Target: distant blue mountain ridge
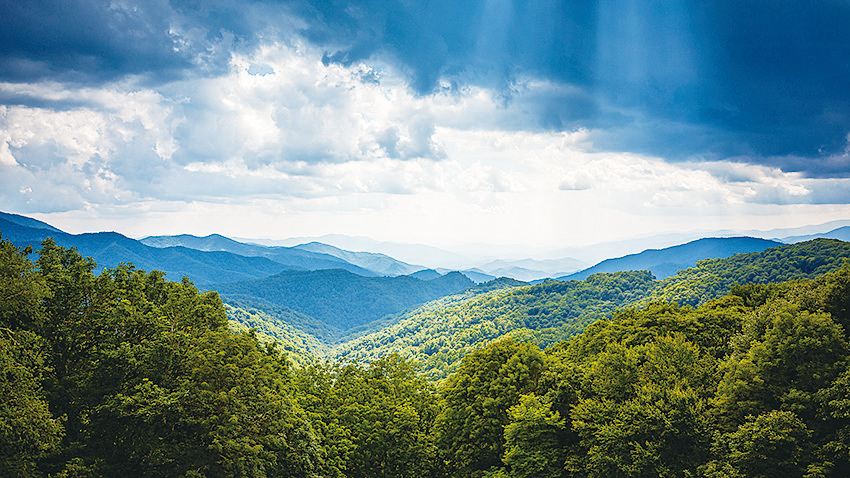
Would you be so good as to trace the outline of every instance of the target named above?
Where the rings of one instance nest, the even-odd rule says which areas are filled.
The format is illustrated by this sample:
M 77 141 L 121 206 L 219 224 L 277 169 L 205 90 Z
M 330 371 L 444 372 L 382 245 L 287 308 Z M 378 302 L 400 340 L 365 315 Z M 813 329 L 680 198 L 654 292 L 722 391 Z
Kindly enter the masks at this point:
M 92 257 L 97 263 L 99 269 L 115 267 L 122 262 L 130 262 L 139 269 L 164 271 L 169 280 L 180 280 L 184 275 L 200 285 L 262 278 L 287 270 L 342 269 L 365 276 L 376 276 L 375 272 L 353 265 L 329 255 L 287 248 L 282 248 L 264 257 L 259 255 L 244 255 L 222 250 L 201 250 L 185 246 L 153 247 L 115 232 L 103 232 L 80 234 L 70 234 L 31 218 L 0 212 L 0 231 L 2 238 L 8 240 L 20 248 L 30 246 L 35 250 L 39 249 L 43 240 L 51 237 L 60 246 L 77 249 L 84 256 Z M 230 239 L 219 236 L 212 240 L 226 242 Z
M 64 232 L 44 222 L 28 217 L 15 214 L 0 212 L 0 218 L 16 225 L 36 229 L 44 229 L 60 233 Z
M 829 231 L 822 234 L 812 234 L 786 237 L 782 238 L 782 241 L 788 243 L 793 243 L 802 242 L 818 238 L 836 239 L 848 242 L 850 242 L 850 226 L 844 226 Z
M 353 252 L 318 242 L 289 246 L 268 246 L 239 242 L 217 234 L 201 237 L 186 234 L 173 236 L 149 236 L 138 241 L 114 232 L 102 232 L 76 235 L 66 233 L 44 222 L 21 215 L 0 212 L 0 233 L 19 247 L 32 246 L 37 249 L 45 237 L 52 237 L 62 246 L 75 247 L 83 254 L 94 258 L 100 267 L 112 267 L 121 262 L 132 262 L 138 268 L 163 270 L 172 281 L 186 275 L 199 284 L 230 282 L 267 277 L 286 270 L 315 270 L 342 269 L 364 277 L 412 275 L 420 279 L 432 279 L 451 271 L 443 268 L 432 269 L 403 262 L 384 254 L 371 252 Z M 717 237 L 701 239 L 662 249 L 648 249 L 642 252 L 605 260 L 589 268 L 571 274 L 558 276 L 557 280 L 581 280 L 594 273 L 633 270 L 650 270 L 659 280 L 673 275 L 679 270 L 694 266 L 700 259 L 723 258 L 739 253 L 756 252 L 783 244 L 777 241 L 750 237 Z M 541 271 L 526 270 L 516 266 L 541 267 L 546 261 L 528 261 L 530 263 L 495 261 L 488 264 L 494 270 L 468 269 L 461 272 L 478 284 L 500 276 L 529 280 Z M 785 242 L 796 242 L 821 237 L 850 240 L 850 227 L 841 227 L 822 234 L 781 238 Z M 568 267 L 577 265 L 578 261 L 564 259 L 559 266 Z
M 208 252 L 218 251 L 231 253 L 246 257 L 262 257 L 284 265 L 291 270 L 305 270 L 342 269 L 363 276 L 375 276 L 384 275 L 379 272 L 359 266 L 329 254 L 304 250 L 293 247 L 265 246 L 242 243 L 217 234 L 201 237 L 186 234 L 173 236 L 151 236 L 143 238 L 139 242 L 148 246 L 159 248 L 182 247 Z
M 785 245 L 780 242 L 771 240 L 749 237 L 724 237 L 722 238 L 704 238 L 679 245 L 661 249 L 649 249 L 637 254 L 633 254 L 605 260 L 591 267 L 575 273 L 557 278 L 557 280 L 583 280 L 593 274 L 603 272 L 614 272 L 634 270 L 649 270 L 658 279 L 663 279 L 676 274 L 680 270 L 695 266 L 698 261 L 705 259 L 727 258 L 739 253 L 760 252 L 771 247 Z

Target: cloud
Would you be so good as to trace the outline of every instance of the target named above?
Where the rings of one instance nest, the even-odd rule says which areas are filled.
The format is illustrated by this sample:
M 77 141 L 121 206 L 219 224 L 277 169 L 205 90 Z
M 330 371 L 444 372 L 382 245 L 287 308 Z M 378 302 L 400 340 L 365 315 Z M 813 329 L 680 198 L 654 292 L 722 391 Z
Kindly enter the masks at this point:
M 201 2 L 73 0 L 66 2 L 0 2 L 0 13 L 5 27 L 0 34 L 0 82 L 74 84 L 95 88 L 130 79 L 154 90 L 176 83 L 227 78 L 235 58 L 248 58 L 260 49 L 280 44 L 317 53 L 323 68 L 359 69 L 360 81 L 379 81 L 384 67 L 392 69 L 414 97 L 424 98 L 442 92 L 449 95 L 483 91 L 518 115 L 511 122 L 500 116 L 501 128 L 528 131 L 558 131 L 593 130 L 596 150 L 641 153 L 672 161 L 725 160 L 729 158 L 801 172 L 813 178 L 844 174 L 847 164 L 841 160 L 850 126 L 850 93 L 845 84 L 850 74 L 850 31 L 850 7 L 844 2 L 788 2 L 781 4 L 722 0 L 711 2 L 660 3 L 647 1 L 539 2 L 360 0 L 346 3 L 293 0 L 281 2 L 220 0 Z M 377 140 L 362 145 L 400 158 L 439 156 L 439 146 L 428 141 L 435 124 L 425 117 L 394 130 L 391 125 L 373 133 Z M 51 99 L 21 92 L 0 95 L 0 104 L 59 109 L 83 108 L 75 98 Z M 305 96 L 292 98 L 287 106 L 293 109 L 315 101 L 332 101 L 320 95 L 330 90 L 319 85 L 311 91 L 300 85 Z M 261 78 L 273 75 L 274 64 L 259 60 L 246 66 L 245 74 Z M 326 157 L 331 150 L 316 143 L 296 153 L 311 161 Z M 269 161 L 268 155 L 257 154 L 257 165 Z M 197 154 L 205 153 L 202 138 L 198 140 Z M 184 105 L 187 118 L 192 116 L 192 105 Z M 264 120 L 285 123 L 284 118 L 269 117 Z M 304 122 L 322 120 L 305 114 Z M 262 123 L 251 131 L 268 131 Z
M 847 132 L 841 133 L 842 147 L 813 154 L 762 154 L 750 139 L 779 127 L 768 122 L 739 130 L 703 108 L 723 103 L 722 87 L 707 86 L 700 72 L 718 59 L 688 50 L 676 42 L 679 27 L 706 21 L 692 16 L 684 23 L 662 24 L 657 12 L 623 35 L 636 43 L 634 64 L 619 64 L 616 51 L 555 53 L 546 42 L 565 36 L 579 46 L 600 30 L 590 10 L 563 12 L 559 4 L 540 5 L 540 12 L 489 9 L 475 3 L 453 6 L 471 26 L 452 38 L 447 27 L 421 24 L 406 34 L 395 30 L 418 18 L 420 5 L 391 5 L 372 10 L 356 3 L 327 17 L 304 5 L 249 4 L 230 19 L 216 17 L 214 8 L 202 11 L 153 2 L 149 8 L 165 11 L 173 37 L 168 48 L 184 48 L 186 57 L 158 50 L 163 58 L 116 67 L 95 78 L 84 78 L 58 63 L 45 75 L 0 84 L 0 206 L 13 211 L 117 216 L 126 211 L 160 219 L 175 211 L 200 228 L 220 215 L 239 225 L 262 215 L 251 228 L 283 216 L 310 231 L 369 233 L 368 227 L 396 228 L 404 233 L 437 236 L 441 229 L 472 237 L 511 237 L 523 241 L 549 234 L 554 242 L 580 228 L 613 237 L 632 230 L 646 232 L 668 220 L 682 227 L 704 227 L 702 219 L 776 214 L 778 210 L 839 214 L 848 202 Z M 531 27 L 526 12 L 540 26 L 542 37 L 518 39 L 519 47 L 499 36 L 502 31 L 522 33 Z M 425 37 L 443 46 L 420 64 L 416 51 Z M 793 136 L 808 136 L 818 122 L 781 124 Z M 602 36 L 616 43 L 625 24 L 614 21 Z M 659 52 L 647 52 L 651 31 L 658 26 Z M 612 74 L 604 81 L 594 75 L 602 68 Z M 572 32 L 561 31 L 560 21 L 571 21 Z M 610 16 L 623 5 L 608 1 Z M 548 51 L 538 65 L 531 57 Z M 196 74 L 192 62 L 207 65 Z M 412 42 L 400 50 L 399 37 Z M 434 69 L 417 74 L 430 61 Z M 115 3 L 121 11 L 132 3 Z
M 647 1 L 629 2 L 602 0 L 583 4 L 562 3 L 454 2 L 405 3 L 401 2 L 363 2 L 343 10 L 330 3 L 302 7 L 320 21 L 307 23 L 305 31 L 311 41 L 329 50 L 327 60 L 347 64 L 381 56 L 392 58 L 409 71 L 412 87 L 422 95 L 438 89 L 442 80 L 498 90 L 509 99 L 518 80 L 528 77 L 570 87 L 579 92 L 569 97 L 554 95 L 536 102 L 534 126 L 543 124 L 554 129 L 595 128 L 600 119 L 609 118 L 611 134 L 599 135 L 595 144 L 601 149 L 649 153 L 674 160 L 748 155 L 752 162 L 772 165 L 776 157 L 794 155 L 813 159 L 841 152 L 850 124 L 850 94 L 844 84 L 850 69 L 845 59 L 850 55 L 850 6 L 842 2 L 776 4 L 726 0 L 707 3 L 662 4 Z M 807 173 L 819 175 L 819 163 L 813 161 Z

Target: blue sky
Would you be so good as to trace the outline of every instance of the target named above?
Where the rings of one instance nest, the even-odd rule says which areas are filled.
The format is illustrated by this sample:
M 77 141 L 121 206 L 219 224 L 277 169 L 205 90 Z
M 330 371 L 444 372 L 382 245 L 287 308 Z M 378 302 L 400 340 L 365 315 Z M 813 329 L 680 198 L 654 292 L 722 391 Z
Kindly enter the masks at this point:
M 184 1 L 0 1 L 0 11 L 0 210 L 38 217 L 73 232 L 113 229 L 131 235 L 186 233 L 279 238 L 339 233 L 441 245 L 480 242 L 566 247 L 645 234 L 720 229 L 770 229 L 850 219 L 850 4 L 846 1 L 716 1 L 665 2 L 610 0 L 575 2 L 487 0 L 479 1 Z

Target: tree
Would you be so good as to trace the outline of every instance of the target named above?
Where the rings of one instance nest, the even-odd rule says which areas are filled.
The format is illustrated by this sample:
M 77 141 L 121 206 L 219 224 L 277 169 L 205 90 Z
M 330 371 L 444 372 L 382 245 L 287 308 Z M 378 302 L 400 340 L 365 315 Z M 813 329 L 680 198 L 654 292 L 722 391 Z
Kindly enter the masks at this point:
M 468 354 L 463 360 L 457 372 L 449 378 L 443 390 L 445 403 L 437 422 L 437 440 L 451 471 L 459 476 L 471 476 L 483 474 L 487 469 L 503 467 L 502 457 L 505 452 L 504 428 L 511 422 L 507 411 L 519 403 L 522 395 L 538 391 L 544 367 L 544 356 L 537 346 L 508 339 L 494 342 L 481 349 Z
M 49 292 L 27 256 L 28 251 L 19 251 L 8 241 L 0 239 L 0 476 L 32 476 L 35 472 L 35 461 L 58 445 L 64 431 L 61 421 L 51 414 L 42 387 L 44 375 L 48 370 L 49 347 L 47 343 L 34 331 L 42 328 L 44 317 L 42 303 L 48 296 Z
M 510 470 L 509 476 L 519 478 L 553 478 L 560 477 L 564 471 L 564 464 L 566 452 L 561 445 L 561 436 L 565 427 L 565 423 L 556 411 L 552 411 L 550 405 L 534 394 L 521 395 L 519 403 L 509 409 L 510 422 L 505 428 L 505 452 L 503 460 Z
M 774 410 L 747 421 L 735 431 L 726 435 L 724 441 L 728 450 L 724 459 L 740 476 L 751 478 L 802 477 L 806 469 L 808 441 L 811 432 L 806 426 L 793 412 Z
M 729 431 L 742 424 L 746 416 L 758 416 L 778 408 L 793 411 L 808 424 L 816 420 L 817 406 L 814 396 L 818 390 L 827 386 L 842 372 L 848 353 L 848 347 L 842 327 L 835 323 L 829 314 L 800 311 L 799 306 L 781 301 L 770 301 L 750 316 L 744 326 L 745 334 L 736 340 L 737 348 L 723 366 L 725 373 L 717 392 L 717 411 L 722 429 Z
M 14 331 L 5 327 L 0 327 L 0 476 L 13 477 L 26 477 L 35 475 L 35 461 L 58 445 L 64 431 L 60 420 L 53 417 L 48 408 L 41 386 L 45 355 L 44 341 L 34 333 L 27 331 Z
M 434 458 L 436 453 L 431 432 L 437 412 L 437 398 L 432 386 L 416 375 L 410 364 L 396 354 L 371 362 L 368 368 L 353 364 L 331 366 L 318 364 L 295 374 L 304 399 L 323 435 L 323 445 L 328 451 L 328 460 L 339 473 L 353 478 L 378 476 L 396 478 L 435 476 L 439 470 Z
M 581 446 L 567 459 L 568 470 L 581 476 L 600 477 L 675 477 L 694 472 L 708 454 L 706 406 L 709 400 L 705 382 L 711 378 L 714 360 L 680 334 L 658 338 L 650 343 L 628 347 L 614 342 L 588 364 L 578 402 L 573 408 L 571 415 L 572 428 L 579 438 Z

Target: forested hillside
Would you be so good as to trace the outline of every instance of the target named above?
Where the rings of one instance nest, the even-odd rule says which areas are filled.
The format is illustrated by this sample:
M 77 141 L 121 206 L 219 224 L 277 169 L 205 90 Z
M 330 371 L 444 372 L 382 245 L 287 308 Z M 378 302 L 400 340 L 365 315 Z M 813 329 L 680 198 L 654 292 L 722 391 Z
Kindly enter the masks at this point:
M 491 292 L 466 298 L 446 298 L 412 312 L 399 323 L 347 343 L 336 352 L 337 358 L 369 361 L 394 353 L 413 360 L 428 379 L 441 379 L 453 372 L 464 355 L 505 334 L 533 329 L 540 337 L 557 336 L 559 341 L 579 333 L 587 324 L 604 316 L 615 308 L 647 295 L 653 286 L 652 276 L 647 272 L 624 272 L 613 274 L 598 274 L 584 281 L 557 282 L 553 281 L 534 286 L 495 290 Z
M 223 304 L 215 292 L 200 293 L 189 281 L 169 282 L 158 272 L 144 272 L 126 264 L 95 275 L 96 263 L 47 240 L 35 258 L 0 239 L 0 477 L 152 476 L 528 478 L 607 477 L 845 477 L 850 475 L 850 263 L 812 279 L 733 286 L 730 294 L 689 307 L 656 300 L 642 307 L 622 309 L 594 322 L 572 338 L 542 350 L 536 344 L 502 337 L 464 355 L 455 372 L 436 384 L 417 374 L 409 361 L 395 353 L 366 364 L 317 362 L 295 369 L 273 344 L 262 344 L 252 332 L 231 332 Z M 562 314 L 597 314 L 602 308 L 640 296 L 653 283 L 646 273 L 602 274 L 591 280 L 518 287 L 504 281 L 445 300 L 446 310 L 480 301 L 514 320 L 523 315 L 543 327 Z M 773 252 L 807 274 L 833 266 L 803 252 L 836 253 L 836 243 L 816 243 L 793 253 Z M 534 310 L 538 295 L 550 306 Z
M 210 289 L 217 291 L 228 300 L 239 300 L 256 304 L 261 308 L 267 305 L 283 306 L 314 318 L 337 332 L 343 332 L 408 308 L 473 286 L 474 282 L 457 272 L 426 281 L 407 276 L 393 277 L 364 277 L 342 270 L 321 270 L 317 271 L 286 271 L 270 277 L 255 280 L 211 285 Z
M 648 270 L 660 280 L 676 274 L 679 271 L 695 266 L 698 261 L 710 258 L 725 258 L 741 253 L 760 252 L 766 249 L 783 245 L 776 241 L 750 237 L 723 237 L 721 238 L 704 238 L 678 245 L 662 249 L 649 249 L 639 253 L 605 260 L 587 269 L 559 278 L 559 280 L 582 280 L 593 274 L 603 272 L 614 272 L 628 270 Z
M 812 278 L 837 269 L 850 257 L 850 243 L 827 239 L 819 239 L 808 242 L 771 248 L 761 252 L 735 255 L 729 258 L 701 261 L 694 267 L 658 282 L 647 272 L 600 273 L 581 281 L 554 281 L 473 297 L 458 303 L 445 304 L 437 303 L 411 313 L 398 323 L 335 348 L 333 357 L 368 361 L 394 353 L 410 358 L 425 375 L 432 379 L 443 378 L 456 369 L 465 354 L 503 336 L 531 342 L 543 347 L 565 340 L 582 331 L 586 325 L 602 317 L 609 317 L 616 309 L 644 305 L 654 300 L 666 300 L 694 306 L 729 293 L 733 286 L 740 284 L 778 282 L 792 279 Z
M 732 286 L 740 284 L 777 282 L 805 278 L 813 278 L 838 268 L 850 257 L 850 243 L 832 239 L 816 239 L 811 241 L 771 248 L 759 253 L 737 254 L 729 258 L 700 261 L 695 267 L 684 270 L 660 282 L 647 300 L 660 299 L 690 305 L 696 305 L 705 301 L 728 293 Z

